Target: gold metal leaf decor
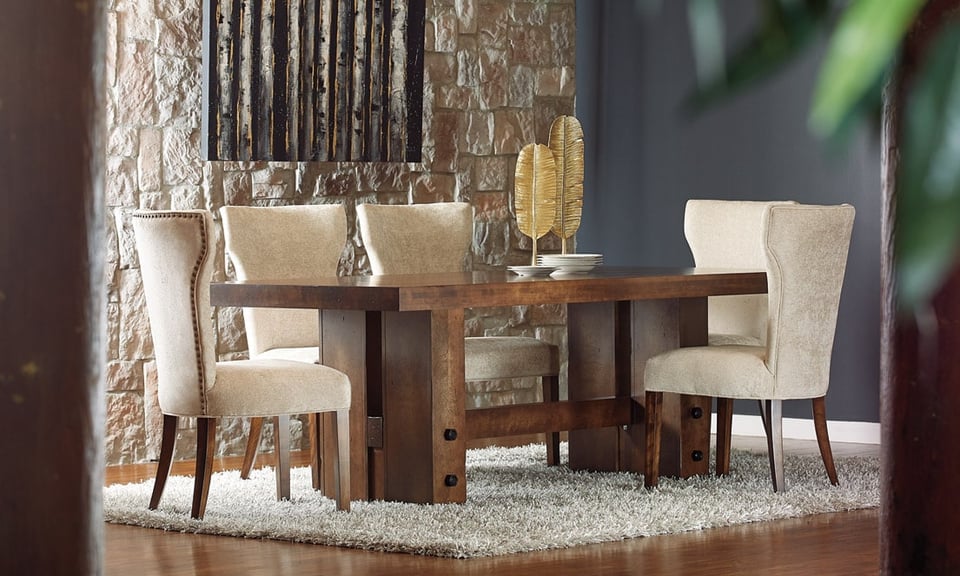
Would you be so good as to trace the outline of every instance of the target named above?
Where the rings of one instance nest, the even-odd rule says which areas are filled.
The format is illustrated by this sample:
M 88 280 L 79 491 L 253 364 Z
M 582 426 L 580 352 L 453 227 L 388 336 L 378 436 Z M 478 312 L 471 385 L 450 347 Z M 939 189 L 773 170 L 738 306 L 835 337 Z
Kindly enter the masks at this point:
M 519 231 L 533 239 L 532 265 L 536 265 L 537 247 L 537 240 L 550 232 L 555 218 L 557 191 L 557 171 L 553 153 L 548 146 L 541 144 L 528 144 L 519 153 L 515 175 L 515 190 L 514 205 Z
M 581 221 L 583 197 L 584 163 L 584 137 L 580 122 L 574 116 L 560 116 L 553 121 L 550 132 L 549 147 L 553 153 L 557 168 L 557 201 L 556 214 L 551 230 L 560 237 L 562 242 L 562 253 L 567 254 L 567 239 L 573 236 L 579 228 Z

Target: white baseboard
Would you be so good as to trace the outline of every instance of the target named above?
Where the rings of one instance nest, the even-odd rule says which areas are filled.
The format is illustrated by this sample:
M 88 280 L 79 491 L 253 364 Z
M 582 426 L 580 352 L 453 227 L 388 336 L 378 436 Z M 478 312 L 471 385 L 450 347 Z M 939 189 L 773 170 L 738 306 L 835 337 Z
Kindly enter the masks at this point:
M 828 431 L 831 442 L 859 443 L 864 444 L 880 444 L 881 432 L 879 423 L 844 421 L 828 421 Z M 812 419 L 782 418 L 783 437 L 787 439 L 816 440 L 814 424 Z M 765 437 L 762 421 L 759 415 L 747 415 L 733 414 L 733 435 Z M 716 433 L 716 413 L 711 422 L 711 432 Z

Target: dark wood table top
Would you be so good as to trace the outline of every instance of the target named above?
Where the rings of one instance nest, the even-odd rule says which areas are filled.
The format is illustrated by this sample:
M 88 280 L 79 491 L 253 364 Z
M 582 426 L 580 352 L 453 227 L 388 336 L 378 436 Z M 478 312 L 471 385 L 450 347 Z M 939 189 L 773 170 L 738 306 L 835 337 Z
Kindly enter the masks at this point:
M 505 270 L 429 274 L 350 276 L 323 278 L 224 282 L 210 284 L 211 303 L 216 306 L 303 308 L 352 310 L 405 311 L 543 304 L 639 300 L 667 298 L 692 298 L 722 295 L 766 293 L 766 272 L 753 270 L 686 268 L 613 267 L 601 266 L 586 274 L 543 276 L 520 276 Z

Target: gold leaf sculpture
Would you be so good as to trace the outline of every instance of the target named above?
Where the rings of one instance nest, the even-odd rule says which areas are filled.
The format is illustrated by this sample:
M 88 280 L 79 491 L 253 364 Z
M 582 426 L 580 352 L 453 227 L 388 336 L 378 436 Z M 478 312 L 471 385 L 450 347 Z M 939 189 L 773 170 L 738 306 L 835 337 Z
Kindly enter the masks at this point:
M 557 183 L 557 171 L 553 152 L 548 146 L 541 144 L 528 144 L 519 153 L 515 175 L 515 192 L 514 205 L 519 231 L 533 239 L 532 265 L 536 265 L 537 249 L 537 240 L 550 232 L 556 213 Z
M 584 137 L 580 122 L 574 116 L 560 116 L 553 121 L 550 132 L 549 147 L 553 153 L 557 169 L 557 199 L 556 214 L 551 230 L 560 237 L 562 242 L 561 247 L 563 255 L 567 253 L 567 239 L 575 234 L 581 223 L 583 196 L 584 164 Z

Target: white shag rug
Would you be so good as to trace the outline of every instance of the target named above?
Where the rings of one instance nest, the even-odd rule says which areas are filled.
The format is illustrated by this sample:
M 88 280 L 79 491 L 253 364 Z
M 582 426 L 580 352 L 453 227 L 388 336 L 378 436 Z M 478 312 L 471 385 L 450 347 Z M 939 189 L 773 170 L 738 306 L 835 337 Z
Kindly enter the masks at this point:
M 204 520 L 198 522 L 189 517 L 193 478 L 171 475 L 158 511 L 147 510 L 153 480 L 104 488 L 104 516 L 108 522 L 185 532 L 281 540 L 373 550 L 461 558 L 499 555 L 572 546 L 879 506 L 879 459 L 874 457 L 837 458 L 840 487 L 830 485 L 819 456 L 785 456 L 787 492 L 772 493 L 768 461 L 764 454 L 733 451 L 729 477 L 704 476 L 687 479 L 661 478 L 658 489 L 644 490 L 640 474 L 571 472 L 566 466 L 546 467 L 544 446 L 537 444 L 515 448 L 489 448 L 467 451 L 468 494 L 466 504 L 422 505 L 377 501 L 353 501 L 350 512 L 336 512 L 334 502 L 311 489 L 309 468 L 292 469 L 292 501 L 275 501 L 275 478 L 271 467 L 253 471 L 250 480 L 242 481 L 237 471 L 219 472 L 213 476 Z

